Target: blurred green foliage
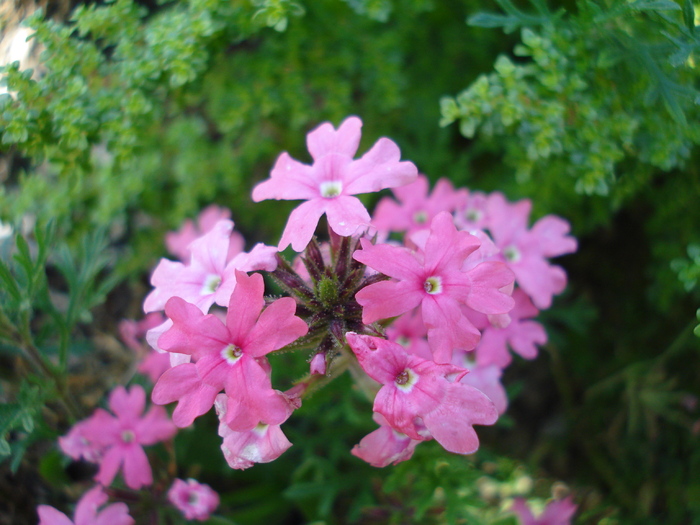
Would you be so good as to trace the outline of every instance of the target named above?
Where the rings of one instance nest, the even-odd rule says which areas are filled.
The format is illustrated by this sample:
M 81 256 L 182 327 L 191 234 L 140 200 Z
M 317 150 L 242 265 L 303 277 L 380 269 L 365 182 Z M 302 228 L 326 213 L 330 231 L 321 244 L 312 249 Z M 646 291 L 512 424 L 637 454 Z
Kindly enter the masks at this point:
M 96 372 L 83 364 L 91 354 L 105 367 L 95 336 L 112 330 L 119 317 L 139 311 L 147 273 L 163 253 L 162 234 L 213 201 L 228 208 L 249 242 L 275 242 L 292 203 L 250 203 L 250 188 L 266 176 L 281 150 L 308 161 L 303 137 L 318 123 L 357 114 L 365 121 L 361 152 L 381 135 L 390 136 L 432 181 L 443 175 L 474 190 L 503 191 L 511 199 L 532 198 L 536 216 L 557 212 L 571 222 L 581 249 L 562 261 L 570 276 L 570 289 L 544 317 L 551 343 L 536 362 L 516 361 L 505 380 L 521 387 L 508 412 L 510 424 L 480 430 L 484 452 L 497 467 L 489 474 L 483 460 L 452 457 L 430 445 L 420 446 L 413 461 L 385 470 L 372 469 L 348 452 L 372 428 L 369 405 L 344 375 L 313 396 L 284 428 L 295 446 L 274 463 L 235 473 L 223 463 L 212 417 L 181 433 L 175 447 L 181 474 L 197 476 L 220 490 L 225 513 L 211 523 L 361 522 L 366 523 L 509 523 L 503 498 L 485 499 L 479 479 L 507 486 L 527 468 L 535 482 L 534 495 L 547 499 L 552 478 L 564 479 L 576 492 L 582 521 L 650 523 L 661 515 L 668 524 L 700 520 L 700 449 L 698 445 L 698 340 L 691 335 L 698 303 L 696 246 L 700 245 L 700 180 L 697 158 L 698 129 L 695 6 L 688 0 L 621 0 L 497 3 L 474 0 L 177 0 L 156 3 L 118 0 L 78 5 L 67 21 L 53 21 L 38 13 L 26 21 L 44 48 L 35 76 L 10 63 L 2 74 L 10 93 L 0 97 L 0 135 L 6 170 L 0 195 L 0 218 L 18 230 L 23 221 L 60 224 L 58 230 L 27 231 L 1 246 L 3 371 L 0 411 L 0 454 L 9 454 L 16 474 L 41 463 L 23 460 L 24 450 L 64 432 L 72 418 L 60 401 L 86 389 L 63 382 L 69 373 L 84 378 Z M 302 375 L 306 356 L 290 355 L 278 369 L 292 379 Z M 41 462 L 44 480 L 60 479 L 63 466 L 49 451 Z M 92 404 L 117 378 L 90 387 Z M 45 424 L 45 404 L 58 416 Z M 108 292 L 121 280 L 118 296 Z

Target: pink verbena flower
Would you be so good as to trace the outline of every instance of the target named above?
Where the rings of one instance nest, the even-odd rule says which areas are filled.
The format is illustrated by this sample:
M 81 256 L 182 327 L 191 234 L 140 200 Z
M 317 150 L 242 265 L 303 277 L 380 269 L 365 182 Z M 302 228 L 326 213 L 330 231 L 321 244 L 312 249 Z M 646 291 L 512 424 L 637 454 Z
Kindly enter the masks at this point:
M 513 299 L 501 290 L 513 283 L 513 275 L 502 262 L 483 262 L 471 268 L 467 261 L 468 256 L 476 251 L 481 243 L 476 237 L 466 232 L 457 232 L 450 213 L 442 212 L 433 219 L 424 250 L 414 252 L 407 249 L 383 244 L 374 245 L 362 238 L 362 250 L 355 251 L 354 258 L 374 269 L 398 280 L 375 283 L 360 290 L 356 295 L 356 300 L 363 308 L 362 321 L 367 323 L 400 315 L 420 305 L 423 320 L 428 328 L 428 340 L 436 362 L 445 363 L 450 362 L 454 348 L 473 349 L 480 338 L 479 332 L 462 313 L 460 305 L 467 305 L 478 311 L 489 314 L 506 313 L 513 307 Z
M 227 220 L 231 218 L 231 213 L 228 209 L 214 205 L 210 205 L 201 211 L 197 219 L 196 224 L 191 220 L 185 220 L 181 228 L 176 232 L 168 232 L 165 236 L 165 243 L 168 251 L 179 259 L 183 261 L 189 260 L 190 254 L 189 246 L 191 242 L 212 230 L 218 221 L 223 220 Z M 243 250 L 244 241 L 242 236 L 237 232 L 232 232 L 229 250 L 230 255 L 235 255 Z
M 229 397 L 228 424 L 236 431 L 250 430 L 262 421 L 268 424 L 280 424 L 294 409 L 285 395 L 271 387 L 269 363 L 264 356 L 287 345 L 307 333 L 308 327 L 303 320 L 295 316 L 296 302 L 290 297 L 280 298 L 264 309 L 264 282 L 260 273 L 247 276 L 244 272 L 236 271 L 237 284 L 230 299 L 225 324 L 213 314 L 204 315 L 197 307 L 177 297 L 171 298 L 166 305 L 166 314 L 173 320 L 173 325 L 157 342 L 166 351 L 191 355 L 196 362 L 180 364 L 165 372 L 155 386 L 152 396 L 155 403 L 162 404 L 179 401 L 172 418 L 179 427 L 189 426 L 195 418 L 209 410 L 219 392 L 224 389 Z
M 167 494 L 168 499 L 183 515 L 188 520 L 192 520 L 205 521 L 210 517 L 211 513 L 215 511 L 219 504 L 219 496 L 210 486 L 203 484 L 191 478 L 186 481 L 180 479 L 176 479 Z
M 400 150 L 394 142 L 387 138 L 380 138 L 370 150 L 357 160 L 353 160 L 360 141 L 362 122 L 358 117 L 351 116 L 345 119 L 336 131 L 330 123 L 323 123 L 307 135 L 307 147 L 314 161 L 310 167 L 293 159 L 285 152 L 280 155 L 271 173 L 271 178 L 257 185 L 253 191 L 253 201 L 258 202 L 269 199 L 306 201 L 292 211 L 279 244 L 279 251 L 291 244 L 296 252 L 302 252 L 311 239 L 321 216 L 326 213 L 330 228 L 340 236 L 356 235 L 366 230 L 370 225 L 370 216 L 363 204 L 353 195 L 372 192 L 404 185 L 413 181 L 417 175 L 417 169 L 413 163 L 400 160 Z
M 281 424 L 270 425 L 261 422 L 249 430 L 240 432 L 232 430 L 226 422 L 229 403 L 226 394 L 220 394 L 217 398 L 215 404 L 216 411 L 220 421 L 218 433 L 224 439 L 221 447 L 224 457 L 231 468 L 243 470 L 252 466 L 256 463 L 267 463 L 275 460 L 292 445 L 281 430 Z
M 416 440 L 393 429 L 382 415 L 375 412 L 372 418 L 381 426 L 363 438 L 358 445 L 353 446 L 351 453 L 375 467 L 383 468 L 391 464 L 395 465 L 411 458 L 416 447 L 422 440 Z
M 465 191 L 456 191 L 448 179 L 439 179 L 429 196 L 429 180 L 423 175 L 419 175 L 415 181 L 410 184 L 392 190 L 399 202 L 389 197 L 382 198 L 377 205 L 373 214 L 372 224 L 381 232 L 407 232 L 407 235 L 421 229 L 428 228 L 433 218 L 441 211 L 453 212 L 466 197 Z
M 143 447 L 169 439 L 174 436 L 177 430 L 162 407 L 151 407 L 146 414 L 142 416 L 145 406 L 145 392 L 141 386 L 135 384 L 128 392 L 122 385 L 114 389 L 109 396 L 109 406 L 116 417 L 101 409 L 97 409 L 93 416 L 86 420 L 83 433 L 88 440 L 104 450 L 104 454 L 100 462 L 100 468 L 95 479 L 105 486 L 110 485 L 118 471 L 122 468 L 125 482 L 131 488 L 135 489 L 152 484 L 152 471 Z
M 65 514 L 48 505 L 40 505 L 37 509 L 40 520 L 38 525 L 131 525 L 135 523 L 133 519 L 128 513 L 128 506 L 124 503 L 116 503 L 108 505 L 98 512 L 98 509 L 108 501 L 108 497 L 104 492 L 102 487 L 98 485 L 84 494 L 78 502 L 75 511 L 74 520 L 69 519 Z
M 474 361 L 474 352 L 459 352 L 452 361 L 454 365 L 468 369 L 469 373 L 463 376 L 460 380 L 461 383 L 467 384 L 483 392 L 487 397 L 493 401 L 499 415 L 505 414 L 508 404 L 507 394 L 501 381 L 502 369 L 493 364 L 481 365 Z
M 510 321 L 506 326 L 498 327 L 488 323 L 483 328 L 482 337 L 475 350 L 477 363 L 481 366 L 493 364 L 501 368 L 507 367 L 512 360 L 508 347 L 525 359 L 533 359 L 537 356 L 538 350 L 537 346 L 544 345 L 547 341 L 547 333 L 541 324 L 533 320 L 539 313 L 527 295 L 520 289 L 516 289 L 513 294 L 515 306 L 509 313 Z
M 468 371 L 450 364 L 440 364 L 407 354 L 401 345 L 383 339 L 347 332 L 346 338 L 360 365 L 367 375 L 383 385 L 377 394 L 374 403 L 373 410 L 381 414 L 392 428 L 416 440 L 426 440 L 426 431 L 448 451 L 463 454 L 474 453 L 478 448 L 478 438 L 472 425 L 476 424 L 489 425 L 495 423 L 498 417 L 497 411 L 492 401 L 480 391 L 459 381 Z
M 83 459 L 90 462 L 97 463 L 100 461 L 104 451 L 103 447 L 91 441 L 87 436 L 85 430 L 90 428 L 90 420 L 88 419 L 79 422 L 72 426 L 67 435 L 58 438 L 59 446 L 63 452 L 74 460 Z
M 162 259 L 154 271 L 150 283 L 155 287 L 144 300 L 144 309 L 145 313 L 163 310 L 166 302 L 172 297 L 178 297 L 198 306 L 205 314 L 214 303 L 226 307 L 236 282 L 235 271 L 272 270 L 276 269 L 275 250 L 261 245 L 254 256 L 241 252 L 232 259 L 228 259 L 229 244 L 234 225 L 232 221 L 222 220 L 217 222 L 210 232 L 192 242 L 189 246 L 191 256 L 189 264 Z
M 490 196 L 488 209 L 489 219 L 488 228 L 496 244 L 501 250 L 501 258 L 515 274 L 516 282 L 531 298 L 537 308 L 545 309 L 551 306 L 553 296 L 562 292 L 566 285 L 566 274 L 561 267 L 548 264 L 547 258 L 575 252 L 577 248 L 577 239 L 567 235 L 570 229 L 568 222 L 551 214 L 540 219 L 528 230 L 528 225 L 531 208 L 531 201 L 526 199 L 510 204 L 500 193 L 495 193 Z
M 123 320 L 119 323 L 119 330 L 121 339 L 128 347 L 135 351 L 139 359 L 137 370 L 148 377 L 154 384 L 163 372 L 171 366 L 169 354 L 165 353 L 160 353 L 145 343 L 145 335 L 151 329 L 163 324 L 166 318 L 159 312 L 153 312 L 148 314 L 141 321 Z
M 577 507 L 572 501 L 571 496 L 560 500 L 554 500 L 549 502 L 542 513 L 539 516 L 535 517 L 523 498 L 516 498 L 511 508 L 512 511 L 519 517 L 521 525 L 570 525 L 572 518 L 576 511 Z

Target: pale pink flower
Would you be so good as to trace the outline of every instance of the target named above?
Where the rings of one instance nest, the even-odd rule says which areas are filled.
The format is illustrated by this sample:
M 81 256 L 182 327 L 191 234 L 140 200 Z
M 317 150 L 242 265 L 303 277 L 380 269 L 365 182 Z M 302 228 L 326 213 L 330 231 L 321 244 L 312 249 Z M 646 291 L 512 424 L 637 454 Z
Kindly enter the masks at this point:
M 377 394 L 374 403 L 373 410 L 381 414 L 393 429 L 415 440 L 426 440 L 426 431 L 448 451 L 463 454 L 470 454 L 478 449 L 478 438 L 472 424 L 491 425 L 497 420 L 498 414 L 493 402 L 482 392 L 459 381 L 468 371 L 450 364 L 440 364 L 407 354 L 401 345 L 383 339 L 347 332 L 346 338 L 360 365 L 367 375 L 383 385 Z
M 336 131 L 330 123 L 323 123 L 307 135 L 307 147 L 314 161 L 310 167 L 293 159 L 285 152 L 279 156 L 268 180 L 257 185 L 253 191 L 253 201 L 258 202 L 269 199 L 306 201 L 292 211 L 279 244 L 279 251 L 291 244 L 296 252 L 302 252 L 311 239 L 321 216 L 325 213 L 330 227 L 339 236 L 359 235 L 370 227 L 370 216 L 363 204 L 354 195 L 372 192 L 404 185 L 413 181 L 417 175 L 417 169 L 413 163 L 400 160 L 400 150 L 394 142 L 387 138 L 380 138 L 370 150 L 357 160 L 353 160 L 360 141 L 362 122 L 358 117 L 351 116 L 344 120 Z
M 381 426 L 363 438 L 358 445 L 353 446 L 351 453 L 375 467 L 381 468 L 391 464 L 395 465 L 412 457 L 416 445 L 422 441 L 413 439 L 408 436 L 393 429 L 382 415 L 375 412 L 372 418 Z
M 145 392 L 141 386 L 133 385 L 129 392 L 122 385 L 114 389 L 109 396 L 109 406 L 116 417 L 101 409 L 97 409 L 93 416 L 86 420 L 83 433 L 88 440 L 105 450 L 100 462 L 100 468 L 95 479 L 105 486 L 110 485 L 118 471 L 122 468 L 125 482 L 131 488 L 135 489 L 152 484 L 152 471 L 146 455 L 142 447 L 172 438 L 177 430 L 162 407 L 151 407 L 147 413 L 142 416 L 145 406 Z
M 577 507 L 573 502 L 570 496 L 561 500 L 554 500 L 549 502 L 542 513 L 536 517 L 532 514 L 532 512 L 523 498 L 516 498 L 510 510 L 519 517 L 521 525 L 570 525 L 572 518 L 576 511 Z
M 275 460 L 292 445 L 281 430 L 281 424 L 270 425 L 261 422 L 251 429 L 246 431 L 233 431 L 226 422 L 229 403 L 225 394 L 220 394 L 216 400 L 215 407 L 220 421 L 218 433 L 224 439 L 221 448 L 228 465 L 234 469 L 246 469 L 257 463 L 267 463 Z
M 499 415 L 505 414 L 508 404 L 507 394 L 501 381 L 502 369 L 493 364 L 481 365 L 474 361 L 473 356 L 474 352 L 462 352 L 461 355 L 456 355 L 452 362 L 457 366 L 468 369 L 470 372 L 461 378 L 460 382 L 467 384 L 483 392 L 487 397 L 493 401 Z
M 228 424 L 237 431 L 249 430 L 262 421 L 268 424 L 280 424 L 294 409 L 285 395 L 271 387 L 270 367 L 265 355 L 281 348 L 307 333 L 308 327 L 303 320 L 295 316 L 296 302 L 290 297 L 280 298 L 264 309 L 264 283 L 261 274 L 248 275 L 236 271 L 237 284 L 230 299 L 225 324 L 213 314 L 205 315 L 195 306 L 177 297 L 171 298 L 166 305 L 166 314 L 173 320 L 173 325 L 158 341 L 159 346 L 169 352 L 191 355 L 196 362 L 180 364 L 166 371 L 155 386 L 152 396 L 155 403 L 162 404 L 179 401 L 172 418 L 179 427 L 189 426 L 195 418 L 210 409 L 217 393 L 224 389 L 229 397 Z
M 148 314 L 141 321 L 123 320 L 119 323 L 119 330 L 122 341 L 130 348 L 135 351 L 140 359 L 136 369 L 141 373 L 149 377 L 154 384 L 162 373 L 170 367 L 170 356 L 166 353 L 160 353 L 145 343 L 145 336 L 148 331 L 163 324 L 165 318 L 161 312 L 153 312 Z
M 98 509 L 108 501 L 108 497 L 104 492 L 102 487 L 98 485 L 84 494 L 78 502 L 75 511 L 74 520 L 69 519 L 65 514 L 50 506 L 40 505 L 37 509 L 40 520 L 38 525 L 131 525 L 135 523 L 133 519 L 128 513 L 128 506 L 124 503 L 114 503 L 106 506 L 98 512 Z
M 513 276 L 504 263 L 495 262 L 482 262 L 470 268 L 467 258 L 478 249 L 481 243 L 478 238 L 466 232 L 457 232 L 449 213 L 441 212 L 432 221 L 429 235 L 425 241 L 425 249 L 416 252 L 403 248 L 382 244 L 374 245 L 362 238 L 362 250 L 355 251 L 353 257 L 360 262 L 399 281 L 382 281 L 363 288 L 356 295 L 356 300 L 363 308 L 363 322 L 368 323 L 402 314 L 420 305 L 424 324 L 428 327 L 428 340 L 436 362 L 445 363 L 451 361 L 453 349 L 459 348 L 467 350 L 475 348 L 480 336 L 478 331 L 463 314 L 460 305 L 466 305 L 478 311 L 489 314 L 507 313 L 513 307 L 513 299 L 501 290 L 512 284 Z
M 231 213 L 228 209 L 214 205 L 210 205 L 201 211 L 197 219 L 196 223 L 189 219 L 185 220 L 180 229 L 176 232 L 168 232 L 165 236 L 165 243 L 168 251 L 179 259 L 185 261 L 189 260 L 190 256 L 189 244 L 198 238 L 212 230 L 217 222 L 221 220 L 227 220 L 231 218 Z M 234 231 L 231 236 L 231 240 L 229 246 L 229 252 L 233 251 L 232 256 L 243 250 L 244 241 L 240 233 Z
M 180 479 L 176 479 L 167 494 L 169 500 L 183 515 L 188 520 L 192 520 L 205 521 L 210 517 L 211 513 L 215 511 L 219 504 L 219 496 L 210 486 L 203 484 L 191 478 L 186 481 Z
M 90 427 L 90 419 L 77 422 L 69 431 L 67 435 L 58 438 L 59 446 L 63 452 L 74 460 L 83 459 L 90 462 L 97 463 L 99 462 L 104 452 L 103 448 L 90 440 L 86 436 L 85 429 Z
M 544 345 L 547 341 L 547 333 L 541 324 L 533 320 L 539 313 L 525 292 L 518 288 L 513 293 L 515 304 L 514 308 L 509 312 L 510 322 L 506 326 L 498 327 L 488 323 L 483 329 L 481 340 L 475 350 L 477 363 L 482 366 L 493 364 L 501 368 L 507 367 L 512 360 L 508 347 L 525 359 L 533 359 L 537 356 L 538 350 L 537 346 Z
M 490 197 L 481 192 L 467 192 L 467 196 L 461 199 L 454 214 L 454 221 L 458 229 L 465 231 L 473 232 L 477 230 L 482 230 L 488 227 L 488 202 Z
M 526 199 L 511 204 L 499 193 L 493 193 L 489 199 L 489 221 L 488 228 L 496 245 L 501 249 L 500 257 L 515 274 L 516 282 L 531 298 L 537 308 L 545 309 L 551 306 L 553 296 L 562 292 L 566 285 L 566 274 L 561 267 L 548 264 L 547 258 L 575 252 L 577 248 L 577 240 L 568 235 L 570 228 L 568 222 L 551 214 L 540 219 L 528 230 L 528 225 L 531 208 L 531 201 Z
M 456 191 L 450 181 L 446 179 L 438 180 L 431 194 L 429 194 L 429 180 L 423 175 L 418 175 L 417 179 L 410 184 L 392 190 L 399 202 L 389 197 L 382 198 L 377 205 L 373 214 L 372 224 L 381 232 L 405 232 L 409 234 L 415 231 L 430 227 L 433 218 L 441 211 L 453 212 L 466 197 L 466 190 Z

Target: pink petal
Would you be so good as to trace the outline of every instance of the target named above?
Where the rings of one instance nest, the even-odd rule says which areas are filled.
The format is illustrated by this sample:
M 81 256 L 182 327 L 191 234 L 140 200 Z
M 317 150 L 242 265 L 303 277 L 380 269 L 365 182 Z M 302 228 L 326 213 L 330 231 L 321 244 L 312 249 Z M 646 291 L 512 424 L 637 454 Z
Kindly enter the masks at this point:
M 466 302 L 468 306 L 479 312 L 487 314 L 500 314 L 509 312 L 513 307 L 515 303 L 510 295 L 502 292 L 501 289 L 513 284 L 514 275 L 503 262 L 483 262 L 467 272 L 471 283 L 471 290 Z
M 403 280 L 420 278 L 424 272 L 422 267 L 411 250 L 402 247 L 398 247 L 385 244 L 372 245 L 367 239 L 361 239 L 362 250 L 356 250 L 353 254 L 354 259 L 388 276 Z
M 38 525 L 75 525 L 65 514 L 50 506 L 46 505 L 39 505 L 37 508 L 38 515 L 40 520 Z
M 342 195 L 333 199 L 329 199 L 326 205 L 326 211 L 328 223 L 333 231 L 341 236 L 353 236 L 358 235 L 365 231 L 369 228 L 371 219 L 364 205 L 355 197 Z
M 86 523 L 85 525 L 133 525 L 135 522 L 133 518 L 128 514 L 129 510 L 126 504 L 121 502 L 112 504 L 106 507 L 99 513 L 95 522 Z
M 247 335 L 243 344 L 244 351 L 254 357 L 261 357 L 272 351 L 277 350 L 291 343 L 308 332 L 308 325 L 300 318 L 295 316 L 296 308 L 296 301 L 290 297 L 285 297 L 276 300 L 263 311 L 254 327 Z
M 411 162 L 405 161 L 400 163 L 400 151 L 397 145 L 390 139 L 382 137 L 375 143 L 373 147 L 358 160 L 351 163 L 345 171 L 344 184 L 344 194 L 356 194 L 376 192 L 386 188 L 391 188 L 408 184 L 414 180 L 418 174 L 416 166 Z
M 548 257 L 554 257 L 569 253 L 574 253 L 577 249 L 577 243 L 576 239 L 567 235 L 570 230 L 570 226 L 568 222 L 561 218 L 553 215 L 548 215 L 538 220 L 533 226 L 529 233 L 529 236 L 536 238 L 539 249 L 543 256 Z
M 315 179 L 315 173 L 312 167 L 301 163 L 290 157 L 288 153 L 284 152 L 279 156 L 273 169 L 270 178 L 260 183 L 253 189 L 252 198 L 254 202 L 270 199 L 283 200 L 306 200 L 320 197 L 318 183 Z
M 248 334 L 253 327 L 264 305 L 264 282 L 261 274 L 254 274 L 249 277 L 246 273 L 237 270 L 236 275 L 237 285 L 231 297 L 226 318 L 227 327 L 230 335 L 230 342 L 240 346 L 248 339 Z
M 209 232 L 195 240 L 188 246 L 191 253 L 191 261 L 190 265 L 194 268 L 200 268 L 208 273 L 215 274 L 222 274 L 225 267 L 228 253 L 229 241 L 233 229 L 234 223 L 229 220 L 219 220 Z
M 326 199 L 319 198 L 315 198 L 301 204 L 291 212 L 280 241 L 278 248 L 281 251 L 291 244 L 295 251 L 300 252 L 304 250 L 313 236 L 321 216 L 325 211 Z
M 165 409 L 160 406 L 152 406 L 142 419 L 138 423 L 135 428 L 139 443 L 143 445 L 151 445 L 172 438 L 177 432 L 177 428 L 170 419 Z
M 108 497 L 104 492 L 101 486 L 99 485 L 94 487 L 83 495 L 77 504 L 74 515 L 76 525 L 86 524 L 91 524 L 95 521 L 98 507 L 99 507 L 108 501 Z
M 411 310 L 420 304 L 425 293 L 422 287 L 417 287 L 414 283 L 406 281 L 395 282 L 391 281 L 382 281 L 362 288 L 355 296 L 357 301 L 363 308 L 363 323 L 368 324 L 376 321 L 400 315 Z
M 124 463 L 123 474 L 126 485 L 130 488 L 134 489 L 138 489 L 143 486 L 148 486 L 153 483 L 152 472 L 148 459 L 142 447 L 138 444 L 132 443 L 124 453 Z
M 109 486 L 113 480 L 120 468 L 123 460 L 123 449 L 119 446 L 112 446 L 104 455 L 100 464 L 100 468 L 94 479 L 104 486 Z
M 124 420 L 133 421 L 138 420 L 143 412 L 145 405 L 145 392 L 140 385 L 133 385 L 127 394 L 126 389 L 122 386 L 116 387 L 111 393 L 109 397 L 109 406 L 113 413 L 117 415 L 120 420 Z
M 309 133 L 306 140 L 308 149 L 315 161 L 326 155 L 332 153 L 338 153 L 353 158 L 360 143 L 362 122 L 358 117 L 350 116 L 344 120 L 336 131 L 331 124 L 327 122 L 320 125 Z

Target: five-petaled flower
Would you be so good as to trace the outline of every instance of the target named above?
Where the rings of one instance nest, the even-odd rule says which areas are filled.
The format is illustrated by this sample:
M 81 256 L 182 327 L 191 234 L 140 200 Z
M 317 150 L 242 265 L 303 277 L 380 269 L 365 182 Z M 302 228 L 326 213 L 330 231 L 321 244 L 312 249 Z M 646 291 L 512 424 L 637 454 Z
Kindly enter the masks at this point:
M 344 120 L 336 131 L 330 123 L 322 124 L 307 135 L 307 147 L 314 161 L 310 166 L 294 160 L 285 152 L 280 155 L 271 173 L 271 177 L 254 188 L 253 199 L 256 203 L 267 199 L 306 200 L 291 213 L 279 244 L 279 249 L 283 251 L 290 243 L 295 251 L 301 252 L 310 242 L 320 218 L 325 212 L 331 229 L 340 236 L 350 236 L 362 233 L 370 227 L 370 215 L 360 200 L 352 195 L 374 192 L 407 184 L 417 177 L 417 168 L 412 162 L 400 161 L 400 150 L 394 142 L 387 138 L 380 138 L 369 151 L 358 160 L 353 159 L 360 141 L 362 122 L 358 117 L 351 116 Z

